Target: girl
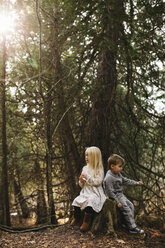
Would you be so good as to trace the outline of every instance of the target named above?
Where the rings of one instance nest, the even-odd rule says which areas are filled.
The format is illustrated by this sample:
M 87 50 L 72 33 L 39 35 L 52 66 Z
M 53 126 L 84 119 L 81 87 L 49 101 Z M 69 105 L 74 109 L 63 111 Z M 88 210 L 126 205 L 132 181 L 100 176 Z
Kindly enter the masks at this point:
M 88 148 L 87 148 L 85 152 L 85 160 L 87 165 L 83 167 L 83 169 L 81 174 L 79 178 L 79 184 L 82 189 L 79 196 L 75 198 L 72 204 L 74 207 L 74 218 L 71 223 L 71 225 L 77 224 L 79 222 L 81 214 L 81 210 L 84 210 L 84 215 L 83 222 L 80 228 L 81 231 L 87 231 L 91 222 L 92 216 L 95 212 L 100 212 L 104 203 L 106 199 L 102 186 L 102 184 L 104 176 L 104 172 L 101 152 L 99 148 L 93 146 Z

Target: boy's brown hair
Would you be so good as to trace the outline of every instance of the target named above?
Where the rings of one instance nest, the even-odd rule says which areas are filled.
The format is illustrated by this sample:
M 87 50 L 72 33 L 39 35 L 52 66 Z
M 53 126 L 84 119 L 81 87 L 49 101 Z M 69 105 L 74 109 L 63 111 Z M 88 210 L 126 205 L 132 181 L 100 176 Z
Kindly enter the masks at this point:
M 125 164 L 125 160 L 120 156 L 116 154 L 112 154 L 108 159 L 108 166 L 110 170 L 111 168 L 112 163 L 114 165 L 115 165 L 119 162 L 121 162 L 123 166 Z

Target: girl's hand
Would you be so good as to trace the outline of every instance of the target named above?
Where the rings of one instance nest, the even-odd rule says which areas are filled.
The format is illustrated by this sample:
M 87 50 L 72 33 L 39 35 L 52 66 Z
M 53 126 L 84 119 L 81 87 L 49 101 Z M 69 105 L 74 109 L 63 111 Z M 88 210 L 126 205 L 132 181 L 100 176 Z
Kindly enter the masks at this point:
M 141 181 L 137 182 L 137 185 L 143 185 L 143 183 L 144 182 Z
M 121 205 L 123 204 L 119 203 L 116 205 L 120 208 L 123 206 Z
M 83 183 L 87 180 L 87 176 L 85 174 L 81 174 L 79 178 L 80 182 Z

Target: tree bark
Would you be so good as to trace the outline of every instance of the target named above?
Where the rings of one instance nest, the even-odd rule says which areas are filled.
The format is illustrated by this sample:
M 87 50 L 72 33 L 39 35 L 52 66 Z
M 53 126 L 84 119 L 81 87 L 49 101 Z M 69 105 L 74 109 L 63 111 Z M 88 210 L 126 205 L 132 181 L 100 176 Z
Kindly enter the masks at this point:
M 51 96 L 51 91 L 52 90 L 48 89 L 48 95 L 45 100 L 44 114 L 45 118 L 46 137 L 46 155 L 47 173 L 47 185 L 48 203 L 48 222 L 52 224 L 56 224 L 57 222 L 55 215 L 55 209 L 53 196 L 52 181 L 52 127 L 51 123 L 52 119 L 51 114 L 52 103 Z
M 19 181 L 18 184 L 14 178 L 14 187 L 15 195 L 18 200 L 21 207 L 22 213 L 22 217 L 24 218 L 28 218 L 30 213 L 29 209 L 27 205 L 21 189 Z
M 99 55 L 99 61 L 97 73 L 97 89 L 98 89 L 95 95 L 95 98 L 92 99 L 93 105 L 91 115 L 90 131 L 89 140 L 89 145 L 94 144 L 99 147 L 100 147 L 103 153 L 103 159 L 105 163 L 109 154 L 113 152 L 113 145 L 110 139 L 113 122 L 113 114 L 114 102 L 116 93 L 117 81 L 117 72 L 116 65 L 118 45 L 118 41 L 120 33 L 120 26 L 123 20 L 123 5 L 122 7 L 123 1 L 121 0 L 111 0 L 113 1 L 108 1 L 105 10 L 105 12 L 101 18 L 103 28 L 102 31 L 102 38 L 99 47 L 100 52 Z
M 37 219 L 36 224 L 42 224 L 47 223 L 47 210 L 46 203 L 45 199 L 44 192 L 42 189 L 38 189 L 37 196 L 37 212 L 36 210 L 37 215 Z
M 36 223 L 39 224 L 47 223 L 47 209 L 45 197 L 44 190 L 44 183 L 43 178 L 41 172 L 40 165 L 37 158 L 36 157 L 35 164 L 35 172 L 37 180 L 37 184 L 38 188 L 37 193 L 37 212 L 36 210 L 37 215 L 37 219 Z
M 10 220 L 9 200 L 8 191 L 8 175 L 7 156 L 7 143 L 6 124 L 6 62 L 7 58 L 6 49 L 6 38 L 4 34 L 3 36 L 3 42 L 2 49 L 3 53 L 2 66 L 2 77 L 1 81 L 2 95 L 1 99 L 2 111 L 2 183 L 3 181 L 2 186 L 3 190 L 2 191 L 2 200 L 3 218 L 3 224 L 9 226 L 11 225 Z
M 60 49 L 58 40 L 59 38 L 59 34 L 58 19 L 57 17 L 54 23 L 54 27 L 52 32 L 53 34 L 53 48 L 52 46 L 53 54 L 53 62 L 55 75 L 54 82 L 57 85 L 56 90 L 58 97 L 58 102 L 59 116 L 63 116 L 60 123 L 59 127 L 59 131 L 61 139 L 65 148 L 64 147 L 65 158 L 69 161 L 67 162 L 68 170 L 66 174 L 66 176 L 68 172 L 69 177 L 68 181 L 70 185 L 69 186 L 71 190 L 71 198 L 74 199 L 79 189 L 75 181 L 75 176 L 76 178 L 79 174 L 81 170 L 82 166 L 82 164 L 80 156 L 72 131 L 69 121 L 68 113 L 64 98 L 65 93 L 64 92 L 63 81 L 62 79 L 64 78 L 61 64 Z M 56 8 L 55 11 L 55 16 L 58 16 L 58 12 Z
M 116 205 L 115 201 L 108 199 L 107 199 L 104 204 L 102 209 L 99 213 L 95 215 L 93 220 L 92 223 L 90 230 L 95 234 L 100 233 L 111 234 L 115 236 L 116 235 L 115 230 L 115 229 L 117 226 L 117 214 Z

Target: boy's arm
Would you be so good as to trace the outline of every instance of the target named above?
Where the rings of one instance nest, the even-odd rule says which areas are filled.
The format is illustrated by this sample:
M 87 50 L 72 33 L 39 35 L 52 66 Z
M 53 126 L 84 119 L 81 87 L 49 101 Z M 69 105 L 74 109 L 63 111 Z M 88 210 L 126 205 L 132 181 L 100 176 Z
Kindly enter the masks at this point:
M 109 176 L 104 182 L 104 187 L 106 194 L 108 197 L 109 198 L 110 198 L 114 199 L 117 203 L 118 205 L 120 202 L 117 197 L 115 193 L 114 192 L 113 181 Z
M 130 178 L 123 177 L 121 174 L 122 180 L 122 184 L 125 185 L 136 185 L 139 183 L 137 181 L 129 179 Z

